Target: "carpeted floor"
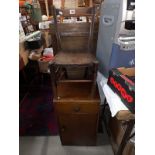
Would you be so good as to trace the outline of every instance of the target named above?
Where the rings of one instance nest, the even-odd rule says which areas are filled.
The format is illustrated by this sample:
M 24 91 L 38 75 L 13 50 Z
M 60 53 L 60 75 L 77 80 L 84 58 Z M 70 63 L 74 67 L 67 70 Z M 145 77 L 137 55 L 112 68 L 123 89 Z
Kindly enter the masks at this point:
M 52 91 L 49 78 L 45 78 L 43 82 L 39 82 L 41 81 L 37 79 L 35 79 L 33 84 L 32 84 L 30 89 L 29 91 L 24 98 L 20 103 L 19 116 L 19 127 L 20 127 L 19 131 L 19 135 L 22 136 L 40 136 L 53 135 L 57 135 L 58 133 L 58 128 L 55 115 L 54 110 L 52 99 Z

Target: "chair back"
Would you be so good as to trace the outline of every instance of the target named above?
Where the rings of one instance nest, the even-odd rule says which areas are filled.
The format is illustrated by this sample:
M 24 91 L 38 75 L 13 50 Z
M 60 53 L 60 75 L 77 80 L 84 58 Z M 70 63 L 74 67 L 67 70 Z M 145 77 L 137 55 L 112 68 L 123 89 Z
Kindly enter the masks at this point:
M 53 6 L 52 7 L 54 22 L 51 26 L 51 29 L 55 35 L 57 42 L 58 51 L 69 52 L 92 52 L 93 40 L 94 31 L 95 15 L 95 7 L 80 8 L 72 9 L 58 9 Z M 86 19 L 85 22 L 77 21 L 78 18 L 80 21 L 80 18 L 84 18 Z M 72 20 L 67 20 L 67 19 L 71 19 Z M 73 21 L 71 22 L 68 21 Z

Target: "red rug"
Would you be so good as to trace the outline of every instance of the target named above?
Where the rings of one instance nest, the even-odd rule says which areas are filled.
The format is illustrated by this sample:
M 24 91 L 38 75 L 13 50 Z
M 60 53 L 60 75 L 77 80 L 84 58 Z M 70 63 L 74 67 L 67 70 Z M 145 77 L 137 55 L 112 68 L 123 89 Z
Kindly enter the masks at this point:
M 40 136 L 57 135 L 58 133 L 58 127 L 54 110 L 53 103 L 52 92 L 51 87 L 44 84 L 44 85 L 33 86 L 32 88 L 27 94 L 21 102 L 20 104 L 19 115 L 19 127 L 20 127 L 19 131 L 19 135 L 22 136 Z

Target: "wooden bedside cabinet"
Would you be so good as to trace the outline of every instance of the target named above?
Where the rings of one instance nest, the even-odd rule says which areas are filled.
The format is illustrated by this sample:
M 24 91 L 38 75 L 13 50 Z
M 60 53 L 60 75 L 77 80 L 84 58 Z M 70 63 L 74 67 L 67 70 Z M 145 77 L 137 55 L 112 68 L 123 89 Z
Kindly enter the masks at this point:
M 67 84 L 64 84 L 59 87 L 58 88 L 59 93 L 60 95 L 63 88 L 63 90 L 62 95 L 64 96 L 59 98 L 61 99 L 54 99 L 54 103 L 56 108 L 56 112 L 58 120 L 60 137 L 61 141 L 63 145 L 96 145 L 97 130 L 98 126 L 99 110 L 99 106 L 100 102 L 99 97 L 97 94 L 93 99 L 89 99 L 89 95 L 86 94 L 89 93 L 90 89 L 89 88 L 91 85 L 83 83 L 73 88 L 74 85 L 75 84 L 70 84 L 72 85 L 65 83 Z M 69 91 L 70 88 L 72 88 L 70 91 L 70 94 Z M 80 92 L 76 94 L 75 93 L 75 92 Z

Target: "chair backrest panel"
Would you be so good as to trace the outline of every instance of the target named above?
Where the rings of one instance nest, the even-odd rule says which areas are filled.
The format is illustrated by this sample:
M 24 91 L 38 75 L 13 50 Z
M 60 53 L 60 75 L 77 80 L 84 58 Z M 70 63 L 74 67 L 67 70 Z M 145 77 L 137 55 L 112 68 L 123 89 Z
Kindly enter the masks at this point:
M 88 37 L 62 37 L 61 40 L 61 45 L 63 52 L 88 52 L 87 48 L 86 44 L 87 46 L 88 41 Z
M 89 38 L 89 31 L 90 23 L 59 23 L 58 26 L 60 36 L 88 36 Z
M 92 16 L 93 14 L 93 9 L 90 7 L 85 8 L 87 7 L 83 8 L 78 8 L 74 9 L 76 8 L 72 9 L 73 8 L 67 9 L 54 9 L 56 10 L 56 14 L 64 17 L 72 17 L 87 16 Z
M 52 10 L 53 8 L 54 24 L 54 30 L 56 35 L 58 47 L 59 47 L 59 50 L 68 51 L 66 50 L 73 51 L 77 51 L 78 49 L 82 50 L 83 45 L 85 45 L 84 51 L 90 52 L 92 44 L 93 44 L 93 37 L 94 27 L 95 13 L 95 9 L 94 7 L 90 8 L 91 7 L 87 8 L 69 9 L 56 9 L 53 5 Z M 89 16 L 91 22 L 79 23 L 64 23 L 58 22 L 57 17 L 57 15 L 64 17 L 62 18 L 68 17 L 72 17 Z M 85 41 L 83 39 L 82 37 L 86 38 L 85 39 Z M 78 37 L 77 39 L 74 37 Z M 67 37 L 68 38 L 65 38 L 63 37 Z M 81 45 L 80 42 L 82 42 L 82 43 Z M 66 42 L 69 41 L 69 43 Z M 77 42 L 77 43 L 75 42 L 76 40 Z
M 84 37 L 85 35 L 86 37 L 86 33 L 88 37 L 89 35 L 89 31 L 90 23 L 58 23 L 58 25 L 57 23 L 58 27 L 60 35 L 61 36 L 67 36 L 67 34 L 72 36 L 75 34 L 75 36 L 80 36 L 78 35 L 82 36 L 82 35 L 79 34 L 83 34 Z M 55 26 L 52 22 L 52 24 L 50 24 L 50 29 L 52 34 L 55 34 Z M 98 32 L 98 25 L 99 27 L 98 23 L 95 23 L 94 28 L 94 34 L 96 34 L 97 36 Z M 73 35 L 70 34 L 73 33 Z

